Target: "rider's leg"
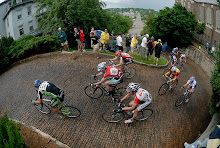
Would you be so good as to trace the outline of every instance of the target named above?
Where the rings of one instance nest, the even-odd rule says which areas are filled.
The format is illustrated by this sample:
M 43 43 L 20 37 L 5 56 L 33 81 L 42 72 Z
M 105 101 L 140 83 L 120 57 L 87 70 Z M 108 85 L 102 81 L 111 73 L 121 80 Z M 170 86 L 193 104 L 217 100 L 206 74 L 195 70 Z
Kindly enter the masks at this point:
M 132 105 L 134 102 L 135 101 L 131 101 L 129 104 L 129 106 L 133 106 Z
M 61 114 L 63 113 L 56 107 L 50 106 L 52 109 L 53 110 L 58 113 Z
M 139 112 L 137 108 L 134 110 L 133 117 L 131 119 L 133 120 L 137 117 L 138 113 Z
M 187 90 L 190 90 L 191 88 L 191 86 L 189 84 L 187 87 Z M 188 98 L 190 98 L 192 93 L 189 92 L 188 94 Z
M 39 98 L 39 99 L 35 101 L 36 100 L 33 100 L 31 101 L 37 104 L 42 104 L 42 99 Z
M 105 82 L 105 86 L 108 91 L 111 92 L 112 91 L 112 87 L 110 87 L 111 83 L 112 85 L 111 80 L 109 80 Z

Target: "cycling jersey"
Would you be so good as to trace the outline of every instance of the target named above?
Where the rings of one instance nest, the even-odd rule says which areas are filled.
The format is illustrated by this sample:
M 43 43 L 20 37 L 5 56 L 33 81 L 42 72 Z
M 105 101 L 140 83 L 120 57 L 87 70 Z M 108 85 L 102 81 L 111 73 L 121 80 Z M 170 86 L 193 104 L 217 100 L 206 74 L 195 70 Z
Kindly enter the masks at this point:
M 120 69 L 114 67 L 106 66 L 106 72 L 105 70 L 104 78 L 111 77 L 118 78 L 119 80 L 122 76 L 122 74 L 120 70 Z
M 127 53 L 121 53 L 120 61 L 124 62 L 124 63 L 128 62 L 132 62 L 133 57 L 132 57 Z
M 177 68 L 178 69 L 174 72 L 172 72 L 172 68 L 169 69 L 171 70 L 164 75 L 168 75 L 171 74 L 176 77 L 179 76 L 180 72 L 181 71 Z
M 176 62 L 177 64 L 177 59 L 176 55 L 172 54 L 170 57 L 171 61 L 171 65 L 172 65 Z M 174 66 L 175 66 L 175 65 L 174 64 Z
M 180 57 L 181 59 L 186 58 L 186 55 L 185 54 L 181 54 Z
M 144 102 L 144 103 L 138 106 L 137 109 L 139 111 L 140 111 L 149 105 L 152 101 L 152 97 L 150 93 L 146 90 L 141 88 L 139 88 L 135 95 L 135 99 L 134 102 L 135 104 L 139 104 L 140 102 Z
M 44 95 L 44 94 L 53 97 L 51 98 L 56 99 L 51 101 L 51 106 L 54 106 L 60 103 L 58 102 L 61 101 L 61 103 L 64 99 L 64 94 L 63 90 L 62 90 L 58 87 L 51 83 L 46 81 L 44 81 L 44 82 L 40 84 L 38 91 L 38 97 L 42 99 L 42 95 Z
M 197 83 L 194 79 L 193 83 L 190 79 L 187 81 L 187 83 L 191 88 L 195 89 L 197 84 Z
M 176 54 L 177 52 L 177 48 L 173 48 L 172 51 L 173 54 Z

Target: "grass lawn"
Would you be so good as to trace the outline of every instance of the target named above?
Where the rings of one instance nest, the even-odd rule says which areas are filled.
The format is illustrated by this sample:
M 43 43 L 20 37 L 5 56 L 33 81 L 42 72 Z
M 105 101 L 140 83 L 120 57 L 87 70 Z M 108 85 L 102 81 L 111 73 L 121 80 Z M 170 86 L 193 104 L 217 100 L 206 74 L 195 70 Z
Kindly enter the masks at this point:
M 138 56 L 137 53 L 134 53 L 133 56 L 135 58 L 132 58 L 136 61 L 148 64 L 153 64 L 155 55 L 153 54 L 149 60 L 145 59 L 143 59 L 140 57 L 140 53 Z M 167 63 L 167 62 L 166 58 L 165 58 L 161 56 L 158 62 L 158 65 L 166 65 Z M 115 55 L 113 52 L 107 51 L 106 50 L 106 54 Z M 85 51 L 91 51 L 92 53 L 92 49 L 88 49 Z M 100 51 L 100 53 L 105 53 L 102 51 Z

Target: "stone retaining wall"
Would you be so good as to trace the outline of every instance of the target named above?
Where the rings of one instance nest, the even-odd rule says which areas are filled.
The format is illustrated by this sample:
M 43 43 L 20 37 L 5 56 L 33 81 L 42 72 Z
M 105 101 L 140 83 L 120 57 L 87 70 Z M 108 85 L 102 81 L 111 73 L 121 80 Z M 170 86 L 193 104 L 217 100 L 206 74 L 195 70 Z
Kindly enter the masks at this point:
M 215 66 L 215 65 L 214 61 L 209 58 L 207 54 L 204 53 L 197 48 L 193 46 L 189 46 L 189 47 L 181 49 L 180 48 L 180 52 L 185 53 L 187 57 L 191 59 L 203 69 L 210 78 L 211 76 L 211 74 Z

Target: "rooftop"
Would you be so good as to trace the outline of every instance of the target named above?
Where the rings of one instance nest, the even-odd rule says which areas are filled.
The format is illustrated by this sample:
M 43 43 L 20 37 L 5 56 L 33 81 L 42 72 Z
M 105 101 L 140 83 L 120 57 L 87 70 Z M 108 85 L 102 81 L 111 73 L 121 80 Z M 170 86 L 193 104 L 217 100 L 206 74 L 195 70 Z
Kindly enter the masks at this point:
M 195 0 L 193 1 L 199 2 L 208 3 L 217 5 L 217 0 Z

